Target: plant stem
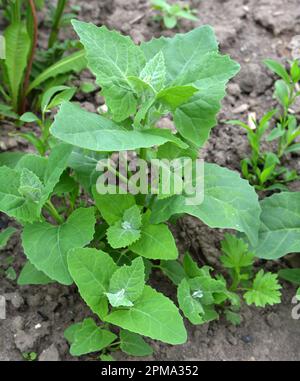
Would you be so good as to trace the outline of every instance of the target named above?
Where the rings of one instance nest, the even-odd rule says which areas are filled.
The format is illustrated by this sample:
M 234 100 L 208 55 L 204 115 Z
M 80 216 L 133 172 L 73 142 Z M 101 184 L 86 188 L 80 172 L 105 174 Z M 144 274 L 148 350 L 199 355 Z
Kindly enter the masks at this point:
M 58 0 L 57 5 L 55 12 L 52 26 L 51 31 L 48 42 L 48 49 L 52 48 L 57 39 L 60 24 L 61 20 L 64 10 L 66 4 L 66 0 Z
M 16 0 L 12 6 L 11 11 L 11 21 L 12 23 L 16 23 L 20 22 L 21 18 L 21 0 Z
M 33 33 L 31 49 L 28 60 L 28 62 L 25 74 L 22 93 L 20 104 L 20 112 L 21 114 L 25 112 L 26 106 L 26 95 L 27 89 L 29 85 L 29 81 L 33 63 L 35 52 L 37 47 L 38 31 L 38 23 L 36 9 L 35 5 L 34 0 L 29 0 L 29 3 L 31 11 L 33 22 Z
M 49 213 L 54 219 L 58 224 L 62 224 L 64 221 L 64 220 L 60 215 L 50 200 L 48 200 L 45 205 L 45 207 Z

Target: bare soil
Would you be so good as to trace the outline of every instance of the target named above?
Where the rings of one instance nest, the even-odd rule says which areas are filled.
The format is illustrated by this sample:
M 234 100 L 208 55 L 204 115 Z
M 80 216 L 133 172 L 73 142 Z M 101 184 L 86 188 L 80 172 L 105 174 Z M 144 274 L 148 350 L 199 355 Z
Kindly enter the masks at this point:
M 183 21 L 177 30 L 165 31 L 155 22 L 147 0 L 97 0 L 85 1 L 71 0 L 72 4 L 81 5 L 80 18 L 100 25 L 104 24 L 131 36 L 137 43 L 155 37 L 187 31 L 198 25 L 209 24 L 215 28 L 220 44 L 221 52 L 229 54 L 241 64 L 241 72 L 231 83 L 215 128 L 201 155 L 205 160 L 239 171 L 239 163 L 249 152 L 245 133 L 237 127 L 225 125 L 224 121 L 230 119 L 247 119 L 248 112 L 256 112 L 259 117 L 273 105 L 272 90 L 274 79 L 263 66 L 262 59 L 275 58 L 284 61 L 291 58 L 295 37 L 300 34 L 300 5 L 298 0 L 193 0 L 188 2 L 198 10 L 199 21 L 195 24 Z M 149 360 L 300 360 L 300 321 L 292 318 L 294 288 L 284 282 L 282 304 L 264 309 L 258 309 L 242 306 L 243 323 L 237 328 L 222 320 L 201 326 L 192 326 L 187 323 L 189 340 L 185 345 L 175 347 L 152 341 L 155 352 Z M 33 287 L 17 287 L 15 281 L 11 281 L 0 275 L 0 294 L 7 298 L 7 319 L 0 321 L 0 360 L 22 360 L 22 352 L 35 351 L 41 360 L 76 360 L 69 355 L 68 346 L 63 337 L 63 331 L 67 326 L 88 316 L 90 312 L 78 295 L 76 288 L 56 285 Z M 195 258 L 205 257 L 209 263 L 217 267 L 223 230 L 211 230 L 193 217 L 183 217 L 173 229 L 180 252 L 189 248 Z M 6 259 L 13 256 L 15 271 L 19 272 L 25 260 L 19 237 L 15 235 L 1 256 L 2 269 L 6 266 Z M 20 140 L 7 136 L 11 126 L 0 131 L 0 151 L 21 149 L 28 150 L 27 145 Z M 98 94 L 86 95 L 82 93 L 76 97 L 91 112 L 104 102 Z M 153 281 L 167 296 L 174 297 L 174 287 L 157 272 Z M 300 171 L 299 155 L 289 156 L 287 165 Z M 285 262 L 264 263 L 265 268 L 276 271 L 281 266 L 285 266 Z M 4 215 L 0 215 L 0 229 L 12 223 Z M 92 80 L 92 75 L 86 71 L 80 75 L 80 80 Z M 41 14 L 41 28 L 40 44 L 46 35 Z M 113 355 L 118 359 L 131 360 L 119 351 Z M 300 191 L 299 183 L 295 183 L 291 189 Z M 83 360 L 94 360 L 97 356 L 85 356 Z M 68 30 L 62 34 L 62 38 L 73 33 Z M 294 111 L 300 114 L 300 103 Z

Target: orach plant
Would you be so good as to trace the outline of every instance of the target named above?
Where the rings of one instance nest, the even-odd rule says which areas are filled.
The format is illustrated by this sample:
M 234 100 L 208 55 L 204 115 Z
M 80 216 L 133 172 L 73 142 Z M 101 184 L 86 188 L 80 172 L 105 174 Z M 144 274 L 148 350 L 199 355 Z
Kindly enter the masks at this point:
M 300 69 L 299 62 L 295 61 L 290 64 L 290 69 L 288 72 L 281 64 L 276 61 L 270 59 L 265 61 L 266 66 L 282 79 L 276 81 L 275 86 L 274 98 L 279 102 L 279 108 L 266 113 L 258 123 L 250 113 L 249 118 L 249 123 L 247 124 L 237 120 L 229 121 L 229 124 L 239 125 L 247 130 L 247 134 L 252 153 L 251 157 L 242 160 L 241 165 L 243 176 L 246 179 L 259 190 L 272 190 L 277 189 L 286 190 L 286 184 L 297 179 L 299 175 L 293 170 L 291 171 L 282 165 L 282 160 L 283 156 L 289 153 L 300 151 L 300 144 L 295 141 L 300 135 L 300 127 L 292 109 L 296 100 L 300 95 L 300 89 L 299 85 L 300 77 Z M 274 141 L 278 142 L 278 147 L 277 152 L 262 152 L 261 144 L 264 139 L 269 142 Z M 275 127 L 271 128 L 270 120 L 276 118 Z
M 95 75 L 109 111 L 105 114 L 93 114 L 70 102 L 63 102 L 50 129 L 52 136 L 50 153 L 47 158 L 31 154 L 7 153 L 0 155 L 0 210 L 23 224 L 22 241 L 24 252 L 28 260 L 18 279 L 19 284 L 45 284 L 55 281 L 65 285 L 76 284 L 83 299 L 95 315 L 69 327 L 64 334 L 71 345 L 71 353 L 76 356 L 101 350 L 101 359 L 107 359 L 111 351 L 119 348 L 126 353 L 138 356 L 148 355 L 153 351 L 141 336 L 175 345 L 185 343 L 187 335 L 180 311 L 173 301 L 149 285 L 153 269 L 160 270 L 178 286 L 178 304 L 184 315 L 195 325 L 218 318 L 218 310 L 224 306 L 230 320 L 238 320 L 234 313 L 239 301 L 234 291 L 240 286 L 246 291 L 245 298 L 249 304 L 264 305 L 278 302 L 279 294 L 276 276 L 259 272 L 250 286 L 244 283 L 252 279 L 252 275 L 246 278 L 244 268 L 252 265 L 252 255 L 248 254 L 247 246 L 227 237 L 227 245 L 223 244 L 225 266 L 231 269 L 234 284 L 228 288 L 223 277 L 212 277 L 210 267 L 199 268 L 187 254 L 181 264 L 174 238 L 166 223 L 169 219 L 185 213 L 195 216 L 212 228 L 229 228 L 242 232 L 250 247 L 257 247 L 261 208 L 255 190 L 235 172 L 211 163 L 204 163 L 204 202 L 195 205 L 189 202 L 194 195 L 184 193 L 163 195 L 151 194 L 102 194 L 97 191 L 97 162 L 114 152 L 131 151 L 144 160 L 189 157 L 196 160 L 198 150 L 207 140 L 216 119 L 228 80 L 238 72 L 240 66 L 227 56 L 219 55 L 217 42 L 211 28 L 207 26 L 170 38 L 153 39 L 138 46 L 129 38 L 103 27 L 73 20 L 73 25 L 84 46 L 89 67 Z M 161 117 L 171 115 L 177 132 L 155 126 Z M 109 167 L 111 172 L 120 176 L 119 168 Z M 133 182 L 135 173 L 127 173 Z M 86 197 L 79 197 L 82 191 Z

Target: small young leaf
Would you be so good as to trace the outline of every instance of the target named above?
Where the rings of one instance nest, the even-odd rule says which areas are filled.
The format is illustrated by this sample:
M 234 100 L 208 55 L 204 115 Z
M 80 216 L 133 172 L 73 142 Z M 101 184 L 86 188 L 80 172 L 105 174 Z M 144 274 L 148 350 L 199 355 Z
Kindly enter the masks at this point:
M 220 257 L 221 262 L 223 263 L 224 267 L 228 268 L 239 269 L 253 265 L 254 259 L 254 255 L 248 251 L 248 244 L 234 236 L 229 234 L 225 234 L 225 237 L 221 244 L 222 246 L 222 250 L 225 254 Z
M 18 230 L 13 227 L 9 227 L 4 230 L 0 232 L 0 250 L 4 249 L 6 246 L 8 242 L 11 237 L 11 236 Z
M 120 248 L 125 247 L 131 244 L 139 239 L 141 235 L 140 229 L 141 223 L 141 213 L 137 205 L 135 205 L 128 209 L 124 212 L 123 219 L 118 221 L 113 225 L 108 228 L 107 233 L 107 238 L 110 245 L 114 248 Z
M 165 81 L 166 77 L 166 71 L 163 53 L 160 51 L 152 58 L 147 62 L 145 66 L 142 70 L 140 74 L 140 79 L 145 82 L 149 84 L 156 92 L 159 92 L 164 86 Z
M 258 307 L 264 307 L 267 305 L 272 305 L 280 303 L 280 299 L 281 293 L 279 290 L 282 288 L 278 282 L 277 278 L 277 274 L 268 273 L 264 273 L 261 269 L 257 274 L 253 282 L 252 289 L 248 291 L 243 295 L 248 305 L 254 304 Z
M 39 120 L 39 119 L 34 113 L 30 112 L 25 112 L 27 113 L 22 114 L 20 118 L 20 121 L 27 123 L 36 122 L 40 121 Z
M 238 313 L 231 311 L 227 309 L 225 312 L 225 316 L 227 321 L 228 321 L 234 325 L 240 325 L 241 323 L 241 315 Z
M 79 329 L 76 329 L 73 342 L 70 349 L 70 353 L 74 356 L 80 356 L 89 353 L 99 351 L 105 348 L 111 344 L 117 337 L 116 335 L 109 331 L 98 327 L 92 318 L 88 318 L 83 321 Z
M 37 203 L 40 201 L 42 193 L 43 187 L 43 185 L 38 176 L 37 176 L 32 172 L 26 168 L 23 168 L 20 177 L 20 185 L 18 189 L 18 192 L 25 198 Z
M 264 63 L 271 71 L 275 73 L 280 77 L 287 83 L 290 83 L 290 78 L 288 73 L 284 67 L 283 65 L 276 61 L 271 59 L 268 59 L 264 61 Z
M 133 306 L 134 302 L 140 297 L 143 291 L 145 283 L 145 269 L 143 259 L 140 257 L 133 260 L 131 265 L 129 266 L 124 265 L 120 268 L 115 271 L 112 276 L 109 285 L 109 292 L 106 294 L 110 302 L 113 307 L 126 306 Z
M 68 265 L 70 273 L 79 290 L 81 296 L 94 313 L 95 313 L 102 319 L 103 317 L 108 311 L 107 299 L 105 295 L 109 288 L 109 282 L 113 274 L 117 270 L 117 266 L 109 255 L 103 251 L 90 248 L 84 248 L 80 249 L 75 249 L 68 252 Z
M 145 342 L 143 338 L 139 335 L 126 330 L 121 329 L 120 332 L 120 349 L 124 352 L 130 355 L 135 356 L 148 356 L 152 354 L 153 350 L 150 345 Z

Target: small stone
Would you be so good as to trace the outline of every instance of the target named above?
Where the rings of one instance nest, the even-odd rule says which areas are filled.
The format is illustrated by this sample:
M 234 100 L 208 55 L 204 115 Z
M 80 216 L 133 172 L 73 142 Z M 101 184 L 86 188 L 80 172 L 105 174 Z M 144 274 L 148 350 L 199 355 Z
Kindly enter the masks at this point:
M 87 102 L 82 102 L 81 105 L 84 109 L 90 112 L 94 112 L 92 113 L 96 112 L 96 108 L 95 105 L 90 102 L 89 102 L 85 101 Z
M 35 294 L 31 295 L 28 295 L 26 298 L 27 304 L 32 307 L 36 307 L 40 305 L 41 299 L 41 295 L 39 294 Z
M 55 345 L 53 343 L 52 345 L 43 351 L 39 357 L 39 361 L 58 361 L 60 360 L 59 353 Z
M 226 335 L 226 339 L 228 342 L 230 344 L 234 346 L 238 344 L 238 340 L 237 339 L 232 333 L 228 332 Z
M 23 329 L 24 325 L 24 319 L 20 316 L 16 316 L 16 317 L 12 319 L 12 330 L 14 331 L 18 331 Z
M 266 321 L 268 325 L 272 328 L 278 328 L 280 326 L 281 322 L 279 317 L 276 313 L 272 312 L 266 316 Z
M 292 52 L 292 56 L 294 60 L 298 59 L 299 61 L 300 57 L 300 35 L 296 35 L 291 39 L 290 43 L 290 45 Z
M 229 85 L 228 83 L 227 89 L 229 94 L 236 97 L 239 97 L 241 93 L 241 90 L 239 84 L 235 83 L 230 83 Z
M 247 104 L 243 104 L 235 108 L 232 112 L 234 114 L 240 114 L 245 112 L 249 109 L 249 105 Z
M 241 339 L 245 344 L 249 344 L 253 342 L 253 340 L 252 336 L 248 335 L 245 335 L 241 337 Z
M 24 300 L 22 296 L 17 292 L 13 292 L 15 293 L 11 293 L 5 294 L 5 298 L 9 301 L 10 301 L 14 308 L 19 309 L 24 304 Z
M 22 330 L 20 330 L 14 335 L 14 339 L 16 347 L 22 352 L 24 352 L 32 349 L 34 346 L 36 339 L 32 336 L 34 335 L 29 334 Z

